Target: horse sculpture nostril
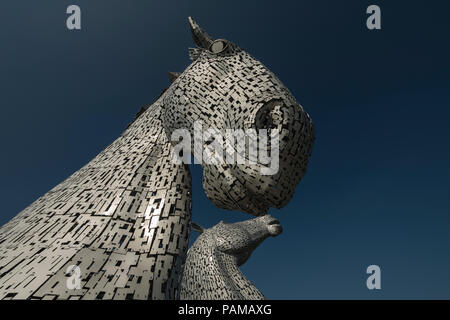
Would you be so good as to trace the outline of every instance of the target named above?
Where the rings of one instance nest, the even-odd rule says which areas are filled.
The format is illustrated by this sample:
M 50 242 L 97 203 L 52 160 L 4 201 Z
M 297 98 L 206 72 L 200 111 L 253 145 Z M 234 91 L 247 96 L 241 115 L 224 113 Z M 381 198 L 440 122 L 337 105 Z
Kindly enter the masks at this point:
M 282 233 L 282 229 L 283 230 L 279 220 L 275 218 L 270 215 L 266 215 L 262 217 L 262 218 L 267 228 L 267 230 L 271 236 L 276 236 Z
M 271 221 L 267 224 L 269 225 L 280 224 L 280 222 L 276 219 L 275 219 Z
M 268 225 L 268 231 L 271 236 L 277 236 L 282 233 L 283 229 L 281 225 L 278 223 L 274 224 L 272 224 Z

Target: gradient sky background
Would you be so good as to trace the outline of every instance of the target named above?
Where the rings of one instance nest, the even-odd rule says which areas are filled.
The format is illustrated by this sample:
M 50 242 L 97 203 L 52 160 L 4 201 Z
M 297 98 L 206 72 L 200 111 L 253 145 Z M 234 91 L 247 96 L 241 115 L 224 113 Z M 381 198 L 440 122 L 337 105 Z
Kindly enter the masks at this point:
M 232 40 L 262 62 L 280 78 L 311 116 L 315 124 L 317 139 L 308 171 L 290 204 L 280 210 L 270 210 L 284 225 L 284 234 L 263 243 L 241 269 L 269 299 L 354 298 L 450 298 L 450 152 L 449 148 L 450 88 L 449 4 L 442 1 L 335 1 L 331 0 L 271 1 L 191 1 L 47 0 L 35 1 L 12 0 L 0 2 L 0 136 L 2 144 L 0 163 L 0 226 L 33 201 L 81 167 L 119 136 L 141 106 L 152 102 L 168 84 L 167 71 L 183 71 L 189 63 L 187 48 L 193 46 L 186 17 L 192 15 L 211 35 Z M 193 168 L 193 220 L 207 228 L 222 220 L 232 222 L 250 218 L 245 214 L 217 209 L 207 199 L 201 185 L 201 168 L 197 164 Z M 370 31 L 365 27 L 366 9 L 369 4 L 379 4 L 382 11 L 382 31 Z M 380 265 L 382 272 L 382 291 L 369 291 L 366 287 L 366 267 L 372 264 Z M 82 31 L 66 30 L 66 7 L 77 3 L 82 9 Z

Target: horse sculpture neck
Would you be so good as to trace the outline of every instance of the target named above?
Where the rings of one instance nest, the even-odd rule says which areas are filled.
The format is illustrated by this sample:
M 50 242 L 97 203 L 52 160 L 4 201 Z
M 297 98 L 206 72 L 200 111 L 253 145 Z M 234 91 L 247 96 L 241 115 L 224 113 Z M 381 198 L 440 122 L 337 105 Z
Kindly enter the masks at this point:
M 239 269 L 233 256 L 225 254 L 214 247 L 214 240 L 212 235 L 201 235 L 194 245 L 189 250 L 188 259 L 184 268 L 180 298 L 184 300 L 243 300 L 245 299 L 256 300 L 265 299 L 262 294 L 242 273 Z
M 81 169 L 33 203 L 0 229 L 0 298 L 27 299 L 174 299 L 179 289 L 179 280 L 189 238 L 189 224 L 191 217 L 191 177 L 186 165 L 176 165 L 171 160 L 171 146 L 161 125 L 162 96 L 136 119 L 121 136 Z M 67 281 L 67 273 L 73 265 L 79 266 L 80 279 L 73 279 L 74 289 Z

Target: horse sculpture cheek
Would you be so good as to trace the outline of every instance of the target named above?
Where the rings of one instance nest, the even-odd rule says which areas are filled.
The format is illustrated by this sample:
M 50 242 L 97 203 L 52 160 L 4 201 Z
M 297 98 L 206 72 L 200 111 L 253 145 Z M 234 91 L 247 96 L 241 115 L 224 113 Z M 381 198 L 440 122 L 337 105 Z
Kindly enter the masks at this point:
M 240 271 L 238 267 L 246 261 L 253 250 L 269 236 L 278 236 L 282 230 L 279 221 L 268 215 L 233 224 L 226 224 L 222 222 L 210 229 L 200 230 L 201 234 L 188 251 L 181 283 L 180 298 L 184 300 L 219 299 L 248 299 L 253 300 L 264 299 L 263 295 Z

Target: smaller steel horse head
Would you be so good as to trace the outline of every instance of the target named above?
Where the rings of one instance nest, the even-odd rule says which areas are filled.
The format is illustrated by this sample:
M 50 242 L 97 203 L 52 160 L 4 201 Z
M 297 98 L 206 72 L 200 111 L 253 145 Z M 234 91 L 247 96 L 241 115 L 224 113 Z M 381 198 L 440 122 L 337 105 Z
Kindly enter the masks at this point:
M 204 229 L 196 224 L 192 224 L 193 229 L 201 233 L 188 252 L 183 272 L 180 299 L 265 299 L 262 294 L 240 271 L 238 267 L 246 262 L 257 246 L 270 236 L 276 236 L 282 233 L 282 228 L 278 220 L 269 215 L 264 216 L 241 222 L 229 224 L 222 221 L 212 228 Z

